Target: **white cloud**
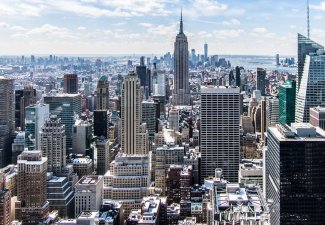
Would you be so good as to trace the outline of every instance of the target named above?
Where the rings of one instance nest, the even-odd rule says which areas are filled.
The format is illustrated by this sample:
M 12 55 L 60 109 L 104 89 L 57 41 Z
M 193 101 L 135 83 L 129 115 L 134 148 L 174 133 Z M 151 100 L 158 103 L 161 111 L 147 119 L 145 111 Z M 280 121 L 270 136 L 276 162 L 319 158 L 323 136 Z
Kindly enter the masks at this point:
M 8 23 L 4 22 L 0 22 L 0 28 L 9 28 L 10 27 Z
M 80 26 L 76 29 L 81 30 L 86 30 L 86 27 Z
M 37 37 L 41 39 L 46 39 L 47 37 L 51 37 L 67 39 L 77 39 L 77 37 L 72 34 L 68 29 L 64 28 L 62 28 L 48 24 L 44 24 L 44 25 L 32 29 L 25 33 L 26 36 L 33 36 Z M 18 33 L 16 36 L 22 35 Z
M 0 14 L 4 15 L 13 16 L 18 16 L 16 15 L 23 16 L 39 16 L 44 9 L 46 8 L 45 5 L 38 3 L 39 4 L 34 4 L 28 3 L 23 0 L 22 1 L 14 0 L 2 0 L 4 1 L 0 2 Z
M 298 27 L 295 25 L 290 25 L 290 29 L 296 29 Z
M 269 31 L 267 29 L 262 27 L 257 27 L 259 28 L 255 28 L 254 27 L 253 32 L 258 33 L 266 33 Z
M 241 24 L 239 20 L 235 19 L 230 19 L 232 20 L 224 21 L 222 23 L 223 25 L 230 26 L 240 25 Z
M 322 3 L 321 1 L 319 5 L 310 5 L 310 8 L 318 10 L 325 11 L 325 1 L 322 1 Z
M 19 26 L 13 26 L 12 25 L 11 30 L 16 31 L 25 31 L 26 29 L 26 28 Z
M 151 27 L 154 25 L 150 23 L 141 23 L 138 25 L 145 27 Z
M 243 29 L 226 29 L 224 30 L 215 30 L 213 31 L 213 35 L 214 37 L 223 39 L 226 38 L 235 38 L 240 36 L 244 31 Z

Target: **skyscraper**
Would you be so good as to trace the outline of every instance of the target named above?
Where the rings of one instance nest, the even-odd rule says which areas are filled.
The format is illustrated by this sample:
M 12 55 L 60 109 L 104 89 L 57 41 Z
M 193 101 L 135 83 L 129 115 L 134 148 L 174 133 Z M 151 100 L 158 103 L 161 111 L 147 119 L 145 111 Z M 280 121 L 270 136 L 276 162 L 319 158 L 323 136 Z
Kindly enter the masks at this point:
M 97 93 L 96 106 L 96 110 L 109 110 L 109 83 L 107 77 L 108 76 L 101 76 L 97 84 L 97 88 L 96 95 Z
M 25 139 L 26 147 L 30 150 L 39 150 L 40 148 L 40 133 L 41 129 L 45 122 L 45 120 L 49 118 L 49 105 L 47 104 L 37 104 L 30 106 L 26 107 L 25 112 Z
M 300 87 L 300 83 L 303 75 L 305 60 L 306 56 L 310 54 L 311 53 L 316 53 L 317 50 L 322 49 L 324 50 L 324 47 L 308 38 L 300 34 L 298 34 L 298 74 L 297 91 L 299 91 Z
M 189 77 L 189 67 L 188 44 L 186 35 L 183 32 L 183 22 L 181 14 L 180 26 L 180 30 L 178 35 L 176 36 L 176 40 L 174 44 L 174 79 L 173 102 L 174 105 L 186 105 L 190 104 L 190 100 Z
M 52 115 L 49 119 L 48 118 L 42 128 L 41 135 L 41 146 L 40 146 L 42 153 L 42 157 L 47 157 L 48 161 L 48 172 L 52 172 L 57 176 L 62 174 L 62 170 L 66 165 L 66 143 L 65 126 L 61 123 L 61 119 L 56 116 Z
M 15 105 L 14 84 L 14 80 L 7 79 L 1 76 L 0 77 L 0 133 L 0 166 L 1 168 L 5 166 L 10 162 L 11 158 L 11 147 L 10 138 L 15 129 Z
M 5 174 L 2 172 L 0 172 L 0 224 L 3 225 L 10 225 L 11 223 L 12 218 L 11 211 L 11 191 L 5 187 L 6 179 Z
M 77 74 L 65 74 L 64 77 L 64 93 L 73 94 L 77 94 L 78 92 L 78 78 Z
M 276 66 L 279 66 L 280 64 L 280 59 L 279 54 L 276 54 Z
M 305 60 L 305 64 L 301 81 L 299 89 L 297 93 L 296 100 L 296 113 L 295 111 L 296 122 L 309 122 L 309 109 L 313 107 L 321 106 L 325 106 L 325 55 L 324 50 L 318 50 L 318 53 L 312 53 L 306 56 Z
M 325 224 L 325 216 L 324 212 L 325 204 L 324 197 L 325 183 L 323 174 L 325 170 L 325 156 L 324 152 L 325 146 L 325 131 L 309 124 L 299 123 L 292 123 L 290 127 L 286 126 L 270 127 L 268 130 L 268 137 L 265 163 L 266 195 L 266 199 L 271 200 L 272 204 L 270 205 L 271 219 L 270 224 L 274 225 L 287 224 Z
M 17 203 L 15 201 L 16 219 L 23 222 L 23 224 L 34 224 L 36 225 L 43 221 L 43 220 L 47 215 L 49 211 L 49 203 L 47 200 L 47 158 L 42 156 L 41 151 L 24 151 L 18 158 L 17 189 Z
M 206 42 L 204 45 L 204 60 L 205 62 L 208 61 L 208 45 Z
M 287 124 L 289 125 L 294 122 L 295 122 L 295 114 L 296 94 L 296 81 L 293 81 L 287 80 L 284 84 L 280 85 L 279 90 L 279 123 L 283 125 Z
M 279 121 L 279 99 L 275 97 L 268 97 L 266 100 L 266 128 L 265 132 L 266 132 L 268 127 L 273 126 L 275 126 Z
M 138 78 L 136 74 L 132 71 L 125 79 L 123 83 L 122 89 L 121 110 L 121 152 L 129 154 L 136 154 L 145 153 L 146 149 L 141 149 L 142 144 L 140 135 L 140 128 L 142 115 L 141 104 L 141 92 L 140 83 Z
M 31 86 L 26 86 L 21 90 L 16 90 L 15 93 L 15 117 L 16 127 L 20 127 L 22 131 L 25 127 L 25 108 L 36 103 L 36 89 L 35 89 Z
M 256 77 L 256 90 L 260 90 L 261 91 L 261 95 L 264 96 L 265 96 L 265 82 L 266 74 L 266 70 L 261 68 L 257 68 Z
M 70 152 L 72 151 L 72 128 L 75 123 L 76 119 L 76 116 L 80 116 L 81 112 L 81 95 L 79 94 L 57 94 L 59 95 L 51 96 L 45 96 L 43 101 L 47 104 L 49 104 L 50 112 L 53 115 L 57 115 L 58 118 L 61 118 L 61 122 L 65 125 L 66 139 L 66 143 L 67 151 Z
M 154 138 L 155 132 L 156 134 L 158 120 L 157 115 L 159 115 L 158 112 L 158 103 L 152 100 L 142 101 L 142 122 L 147 124 L 148 134 L 151 138 Z
M 216 168 L 221 168 L 224 172 L 224 178 L 231 182 L 238 182 L 238 176 L 240 156 L 240 111 L 239 107 L 240 103 L 240 91 L 238 87 L 233 88 L 210 86 L 201 86 L 201 123 L 200 128 L 201 136 L 200 140 L 201 154 L 201 182 L 209 176 L 213 176 Z

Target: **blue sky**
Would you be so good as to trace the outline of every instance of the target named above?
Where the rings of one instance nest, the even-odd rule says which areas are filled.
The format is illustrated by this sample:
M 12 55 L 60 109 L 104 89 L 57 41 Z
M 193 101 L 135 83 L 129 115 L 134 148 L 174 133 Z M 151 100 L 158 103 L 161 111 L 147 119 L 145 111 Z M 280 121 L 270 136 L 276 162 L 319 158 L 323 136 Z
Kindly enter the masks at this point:
M 0 54 L 134 54 L 161 54 L 173 50 L 173 43 L 178 30 L 179 23 L 180 9 L 183 8 L 184 29 L 189 41 L 189 48 L 195 48 L 198 53 L 202 53 L 205 41 L 209 44 L 209 54 L 249 54 L 268 55 L 278 53 L 285 55 L 296 55 L 296 41 L 297 31 L 306 34 L 306 0 L 289 0 L 285 1 L 275 0 L 0 0 Z M 325 0 L 310 0 L 311 8 L 311 38 L 325 45 Z

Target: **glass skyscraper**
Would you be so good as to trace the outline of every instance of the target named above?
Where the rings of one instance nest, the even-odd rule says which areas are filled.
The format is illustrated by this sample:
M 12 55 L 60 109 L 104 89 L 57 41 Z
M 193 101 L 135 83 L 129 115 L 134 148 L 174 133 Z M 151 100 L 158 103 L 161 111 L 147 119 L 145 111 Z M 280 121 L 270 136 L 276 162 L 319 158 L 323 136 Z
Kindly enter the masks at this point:
M 298 34 L 298 76 L 297 91 L 299 90 L 300 86 L 300 82 L 302 78 L 303 74 L 304 67 L 305 61 L 306 56 L 310 54 L 311 53 L 317 53 L 315 52 L 319 49 L 324 49 L 324 47 L 319 44 L 300 34 Z
M 304 224 L 313 225 L 321 225 L 325 224 L 325 181 L 324 177 L 325 171 L 325 134 L 324 130 L 315 127 L 307 123 L 292 123 L 290 127 L 286 126 L 270 127 L 268 130 L 268 135 L 265 166 L 266 192 L 266 199 L 270 200 L 271 224 L 276 225 L 284 224 L 289 225 L 300 225 Z
M 287 124 L 289 125 L 293 122 L 295 122 L 295 112 L 296 92 L 296 81 L 293 81 L 287 80 L 284 84 L 280 85 L 279 90 L 279 123 L 285 125 L 283 124 Z
M 318 50 L 318 53 L 311 53 L 306 56 L 304 69 L 299 89 L 297 93 L 296 102 L 296 122 L 309 122 L 309 117 L 310 119 L 309 112 L 310 108 L 320 106 L 325 106 L 325 57 L 324 50 Z

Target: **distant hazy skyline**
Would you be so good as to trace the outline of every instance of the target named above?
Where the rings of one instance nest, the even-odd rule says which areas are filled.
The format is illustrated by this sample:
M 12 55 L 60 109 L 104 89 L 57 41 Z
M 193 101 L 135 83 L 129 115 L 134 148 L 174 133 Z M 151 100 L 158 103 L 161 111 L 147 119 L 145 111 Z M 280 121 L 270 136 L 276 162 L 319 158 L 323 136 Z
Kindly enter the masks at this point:
M 270 55 L 278 53 L 284 55 L 296 55 L 296 41 L 298 32 L 306 35 L 306 0 L 217 0 L 85 0 L 0 0 L 0 55 L 41 54 L 137 54 L 161 54 L 173 51 L 173 46 L 179 25 L 180 9 L 183 8 L 184 31 L 188 38 L 190 49 L 195 48 L 197 53 L 203 54 L 203 46 L 206 41 L 209 45 L 209 54 L 241 54 Z M 325 0 L 310 0 L 311 38 L 321 44 L 325 44 Z

